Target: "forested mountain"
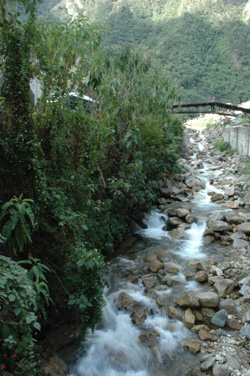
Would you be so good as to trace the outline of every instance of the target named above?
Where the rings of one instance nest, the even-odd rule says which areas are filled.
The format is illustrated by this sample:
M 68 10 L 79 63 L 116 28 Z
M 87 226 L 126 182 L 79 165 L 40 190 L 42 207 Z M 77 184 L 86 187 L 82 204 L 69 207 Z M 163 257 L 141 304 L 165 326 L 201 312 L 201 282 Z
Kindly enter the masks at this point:
M 150 51 L 155 58 L 156 63 L 169 72 L 171 77 L 180 87 L 184 97 L 198 97 L 209 98 L 214 95 L 229 100 L 250 99 L 249 81 L 250 77 L 249 63 L 250 57 L 250 1 L 242 0 L 134 0 L 44 0 L 39 9 L 43 16 L 51 16 L 56 19 L 65 19 L 78 13 L 86 15 L 90 20 L 106 26 L 106 31 L 103 37 L 103 45 L 119 45 L 125 42 L 140 44 Z

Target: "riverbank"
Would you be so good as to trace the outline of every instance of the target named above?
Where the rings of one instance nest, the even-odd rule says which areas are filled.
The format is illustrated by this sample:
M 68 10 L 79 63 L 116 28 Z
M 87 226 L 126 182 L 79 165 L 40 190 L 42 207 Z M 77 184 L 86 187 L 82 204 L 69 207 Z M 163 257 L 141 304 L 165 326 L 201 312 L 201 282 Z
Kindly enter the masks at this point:
M 102 322 L 97 328 L 95 333 L 87 338 L 82 349 L 78 350 L 78 360 L 71 365 L 70 375 L 108 375 L 173 376 L 228 375 L 233 376 L 248 375 L 250 349 L 248 344 L 249 334 L 249 314 L 248 279 L 244 278 L 250 275 L 249 254 L 249 238 L 248 225 L 250 220 L 249 201 L 246 190 L 249 179 L 236 176 L 237 169 L 246 159 L 236 154 L 232 156 L 214 150 L 213 142 L 220 137 L 220 130 L 215 128 L 201 133 L 191 129 L 185 129 L 185 143 L 181 163 L 187 172 L 176 175 L 173 181 L 163 180 L 161 189 L 162 193 L 158 210 L 148 218 L 146 229 L 140 229 L 137 235 L 143 240 L 137 244 L 132 242 L 126 252 L 107 264 L 107 301 Z M 64 365 L 53 372 L 52 364 L 60 364 L 58 360 L 51 361 L 50 371 L 44 371 L 43 375 L 63 375 L 68 374 Z

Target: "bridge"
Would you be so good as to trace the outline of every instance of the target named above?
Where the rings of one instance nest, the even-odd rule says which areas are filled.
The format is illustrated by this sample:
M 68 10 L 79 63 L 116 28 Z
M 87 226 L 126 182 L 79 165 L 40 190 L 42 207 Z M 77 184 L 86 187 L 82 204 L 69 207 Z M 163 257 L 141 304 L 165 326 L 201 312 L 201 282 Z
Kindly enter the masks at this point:
M 178 114 L 202 114 L 208 113 L 221 115 L 226 116 L 238 116 L 243 114 L 250 116 L 250 109 L 241 107 L 240 105 L 235 105 L 231 103 L 224 103 L 221 101 L 204 101 L 200 102 L 196 101 L 193 103 L 181 103 L 172 105 L 172 112 Z

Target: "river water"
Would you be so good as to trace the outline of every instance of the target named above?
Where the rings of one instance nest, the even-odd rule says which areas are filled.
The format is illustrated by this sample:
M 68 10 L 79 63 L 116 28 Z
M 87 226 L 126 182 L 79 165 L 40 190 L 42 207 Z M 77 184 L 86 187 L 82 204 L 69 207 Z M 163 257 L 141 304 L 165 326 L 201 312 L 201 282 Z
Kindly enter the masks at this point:
M 219 256 L 220 250 L 214 246 L 202 244 L 202 236 L 206 226 L 206 219 L 211 211 L 219 209 L 218 205 L 211 203 L 208 190 L 218 190 L 209 184 L 210 169 L 208 165 L 200 171 L 200 177 L 206 182 L 206 188 L 199 192 L 198 198 L 188 203 L 193 213 L 199 219 L 187 230 L 188 238 L 184 240 L 173 239 L 161 228 L 166 224 L 167 216 L 156 210 L 151 212 L 147 220 L 147 228 L 139 232 L 140 240 L 127 251 L 125 255 L 116 258 L 107 265 L 107 272 L 106 305 L 103 310 L 103 318 L 94 333 L 89 333 L 78 353 L 78 360 L 71 367 L 69 376 L 184 376 L 197 365 L 197 358 L 188 351 L 183 349 L 183 343 L 186 337 L 195 337 L 194 333 L 183 325 L 182 321 L 169 318 L 166 313 L 167 307 L 175 303 L 178 298 L 191 291 L 202 291 L 203 285 L 187 278 L 183 272 L 188 269 L 188 262 L 192 259 L 198 259 L 207 260 L 214 255 Z M 142 282 L 142 278 L 146 277 L 150 274 L 144 259 L 145 255 L 152 253 L 159 249 L 167 249 L 171 250 L 171 255 L 166 262 L 166 267 L 173 266 L 179 269 L 178 273 L 171 276 L 173 282 L 171 286 L 162 291 L 151 289 L 150 295 Z M 142 327 L 135 326 L 130 317 L 131 312 L 118 310 L 115 303 L 121 291 L 126 291 L 134 300 L 147 309 L 148 315 Z M 154 328 L 158 332 L 157 345 L 150 348 L 141 344 L 138 336 L 151 332 Z M 152 294 L 152 290 L 164 303 L 163 307 L 159 307 Z M 138 281 L 130 282 L 132 276 L 138 276 Z

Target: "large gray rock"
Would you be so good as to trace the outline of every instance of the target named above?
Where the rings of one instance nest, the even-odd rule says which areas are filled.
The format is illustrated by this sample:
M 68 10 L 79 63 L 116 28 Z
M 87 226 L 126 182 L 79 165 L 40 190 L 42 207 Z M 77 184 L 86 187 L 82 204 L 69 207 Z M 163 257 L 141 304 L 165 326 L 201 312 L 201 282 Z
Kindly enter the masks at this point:
M 213 324 L 220 327 L 224 327 L 226 323 L 228 316 L 227 310 L 223 309 L 215 313 L 216 314 L 212 317 L 211 322 Z
M 220 220 L 208 219 L 207 222 L 207 227 L 212 230 L 216 232 L 220 232 L 229 231 L 230 229 L 230 227 L 228 223 Z
M 233 368 L 235 370 L 239 370 L 241 366 L 241 362 L 235 357 L 230 354 L 226 354 L 227 364 L 228 362 L 229 367 Z
M 212 369 L 212 375 L 215 376 L 229 376 L 231 372 L 227 366 L 219 364 L 215 364 Z
M 234 186 L 227 186 L 229 187 L 225 187 L 224 194 L 230 197 L 234 195 L 235 189 L 234 191 Z
M 213 292 L 204 292 L 196 294 L 196 297 L 202 307 L 210 308 L 217 307 L 219 306 L 219 302 L 220 300 L 219 295 Z
M 220 311 L 221 309 L 225 309 L 228 313 L 229 314 L 233 314 L 233 315 L 237 313 L 236 307 L 234 301 L 232 299 L 228 298 L 229 299 L 224 299 L 220 301 L 219 307 Z
M 183 221 L 178 217 L 169 217 L 167 221 L 167 225 L 173 228 L 174 227 L 176 227 L 183 223 Z
M 172 238 L 177 239 L 182 239 L 186 237 L 187 237 L 187 233 L 181 228 L 177 228 L 169 232 L 169 234 Z
M 214 364 L 216 360 L 215 357 L 211 356 L 201 363 L 201 367 L 200 365 L 202 371 L 208 371 Z
M 245 222 L 241 223 L 241 224 L 237 226 L 237 231 L 242 231 L 244 233 L 248 235 L 250 235 L 250 222 Z
M 238 231 L 234 233 L 230 236 L 232 240 L 240 239 L 245 240 L 247 239 L 246 234 L 242 233 L 244 232 Z
M 220 297 L 224 298 L 225 297 L 233 291 L 235 284 L 233 280 L 229 279 L 224 279 L 220 281 L 219 281 L 214 284 L 214 286 L 218 293 Z
M 238 215 L 234 213 L 230 213 L 226 215 L 226 220 L 228 223 L 238 225 L 244 222 L 244 217 L 242 215 Z
M 248 324 L 246 324 L 241 328 L 240 333 L 241 335 L 246 337 L 249 341 L 250 339 L 250 325 Z
M 177 216 L 180 218 L 185 218 L 189 213 L 190 215 L 190 210 L 188 210 L 184 208 L 181 208 L 177 209 Z
M 233 248 L 236 249 L 243 249 L 241 248 L 246 249 L 248 247 L 249 243 L 248 241 L 241 239 L 235 239 L 233 243 Z
M 188 214 L 185 218 L 186 222 L 190 224 L 194 223 L 196 220 L 196 219 L 195 215 L 194 215 L 190 213 L 191 214 Z
M 245 297 L 246 299 L 250 299 L 250 286 L 248 285 L 243 285 L 239 291 L 239 293 Z

